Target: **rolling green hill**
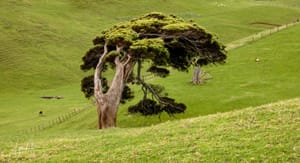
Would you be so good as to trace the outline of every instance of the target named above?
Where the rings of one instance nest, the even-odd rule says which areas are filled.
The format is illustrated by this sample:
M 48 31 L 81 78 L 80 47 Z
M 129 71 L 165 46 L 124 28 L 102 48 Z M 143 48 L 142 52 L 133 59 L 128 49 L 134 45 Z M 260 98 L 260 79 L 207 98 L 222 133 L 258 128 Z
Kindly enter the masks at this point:
M 256 107 L 252 107 L 240 110 L 200 117 L 164 123 L 150 127 L 122 129 L 118 128 L 100 131 L 90 130 L 84 130 L 80 131 L 68 130 L 57 132 L 52 131 L 42 132 L 36 134 L 15 136 L 7 138 L 5 142 L 0 141 L 0 161 L 9 162 L 27 161 L 42 162 L 106 162 L 300 162 L 300 98 L 294 99 Z
M 188 73 L 172 72 L 167 79 L 153 78 L 150 82 L 163 84 L 169 94 L 188 106 L 187 111 L 174 117 L 162 114 L 160 119 L 156 116 L 129 115 L 126 109 L 129 104 L 138 101 L 138 98 L 120 107 L 118 118 L 118 128 L 101 131 L 96 131 L 96 112 L 92 101 L 85 99 L 80 90 L 80 81 L 84 74 L 79 68 L 82 56 L 91 46 L 91 40 L 102 30 L 122 21 L 126 21 L 151 11 L 170 13 L 195 21 L 208 30 L 217 34 L 222 42 L 226 44 L 270 28 L 300 20 L 300 2 L 296 0 L 169 0 L 153 0 L 149 1 L 123 0 L 0 0 L 0 162 L 41 161 L 102 161 L 173 162 L 264 162 L 298 162 L 300 158 L 299 130 L 300 126 L 300 78 L 299 74 L 300 62 L 300 32 L 299 25 L 284 30 L 239 48 L 229 51 L 227 63 L 223 65 L 214 65 L 203 68 L 214 78 L 199 86 L 190 85 L 192 70 Z M 62 99 L 43 100 L 40 96 L 62 96 Z M 140 90 L 134 86 L 136 98 L 141 94 Z M 261 62 L 255 62 L 255 58 L 259 58 Z M 43 111 L 43 116 L 39 115 L 39 111 Z M 79 110 L 75 116 L 74 109 Z M 67 115 L 72 115 L 61 121 Z
M 101 30 L 121 21 L 125 21 L 151 11 L 157 11 L 176 14 L 186 19 L 192 19 L 210 31 L 217 33 L 223 42 L 227 43 L 278 25 L 287 23 L 297 20 L 300 16 L 299 2 L 292 0 L 259 1 L 251 0 L 232 1 L 190 0 L 186 1 L 178 0 L 161 0 L 143 1 L 131 0 L 127 1 L 119 0 L 88 1 L 62 0 L 39 0 L 32 1 L 2 0 L 0 4 L 0 115 L 0 134 L 11 134 L 40 124 L 47 123 L 61 115 L 69 112 L 76 108 L 88 108 L 83 113 L 56 127 L 60 129 L 72 128 L 77 129 L 95 127 L 94 109 L 90 101 L 85 99 L 80 91 L 80 81 L 83 74 L 79 69 L 81 58 L 91 45 L 91 41 Z M 221 66 L 206 67 L 206 71 L 213 76 L 213 80 L 209 80 L 205 85 L 194 87 L 189 84 L 191 74 L 173 72 L 168 79 L 154 79 L 153 83 L 164 83 L 169 94 L 175 96 L 179 101 L 184 102 L 189 106 L 187 112 L 172 119 L 163 114 L 161 122 L 156 116 L 144 118 L 138 115 L 128 115 L 124 105 L 120 110 L 118 122 L 120 127 L 132 127 L 156 124 L 168 120 L 198 116 L 248 107 L 299 96 L 298 57 L 299 48 L 296 43 L 299 42 L 299 27 L 295 27 L 253 44 L 230 52 L 227 65 Z M 39 98 L 46 95 L 63 96 L 63 100 L 46 100 Z M 255 57 L 262 57 L 262 62 L 257 64 L 253 61 Z M 41 109 L 46 114 L 42 117 L 37 114 Z M 190 96 L 186 96 L 187 91 Z
M 142 2 L 134 0 L 126 1 L 119 1 L 115 0 L 109 1 L 77 1 L 67 0 L 17 1 L 5 0 L 0 2 L 0 23 L 0 45 L 0 74 L 1 78 L 6 80 L 0 80 L 1 92 L 22 92 L 25 90 L 41 90 L 53 88 L 63 85 L 68 85 L 79 82 L 82 73 L 79 70 L 80 59 L 83 55 L 91 46 L 91 41 L 101 30 L 121 21 L 125 21 L 137 16 L 153 11 L 158 11 L 175 14 L 183 17 L 186 19 L 192 19 L 206 28 L 211 31 L 217 33 L 224 42 L 229 42 L 241 38 L 270 27 L 252 23 L 259 22 L 265 22 L 273 24 L 284 24 L 295 20 L 299 17 L 300 13 L 298 8 L 289 7 L 289 5 L 296 5 L 294 1 L 282 3 L 281 1 L 269 3 L 258 1 L 233 1 L 227 0 L 222 2 L 204 0 L 200 1 L 196 0 L 184 1 L 179 0 L 171 1 L 164 0 L 144 1 Z

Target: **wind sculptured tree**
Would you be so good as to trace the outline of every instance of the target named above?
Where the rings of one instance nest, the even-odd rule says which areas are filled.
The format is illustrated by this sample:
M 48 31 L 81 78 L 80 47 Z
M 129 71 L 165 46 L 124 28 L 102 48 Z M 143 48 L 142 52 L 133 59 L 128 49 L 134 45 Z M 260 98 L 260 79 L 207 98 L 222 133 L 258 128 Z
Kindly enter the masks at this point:
M 212 35 L 196 24 L 192 22 L 187 22 L 173 15 L 167 15 L 159 13 L 149 13 L 149 14 L 122 24 L 116 25 L 104 31 L 97 37 L 93 41 L 94 47 L 89 50 L 82 59 L 83 63 L 80 68 L 85 71 L 92 69 L 95 70 L 93 75 L 84 78 L 81 83 L 82 89 L 86 97 L 90 97 L 94 95 L 97 107 L 98 117 L 98 125 L 99 129 L 111 127 L 115 127 L 118 107 L 121 102 L 133 98 L 133 94 L 127 84 L 131 83 L 141 85 L 144 95 L 143 99 L 136 105 L 129 108 L 130 113 L 139 111 L 145 115 L 158 113 L 165 110 L 168 114 L 184 112 L 186 106 L 181 103 L 176 103 L 174 99 L 161 96 L 162 88 L 149 84 L 141 78 L 142 66 L 145 61 L 150 62 L 150 67 L 147 72 L 153 73 L 160 77 L 166 77 L 169 73 L 167 67 L 171 67 L 180 71 L 188 71 L 189 67 L 196 64 L 223 63 L 226 58 L 224 46 L 217 42 Z M 115 73 L 110 85 L 105 77 L 103 72 L 111 68 L 114 69 Z M 143 112 L 143 110 L 152 109 L 152 112 Z M 151 94 L 152 99 L 148 98 L 147 94 Z M 137 73 L 132 73 L 135 68 Z

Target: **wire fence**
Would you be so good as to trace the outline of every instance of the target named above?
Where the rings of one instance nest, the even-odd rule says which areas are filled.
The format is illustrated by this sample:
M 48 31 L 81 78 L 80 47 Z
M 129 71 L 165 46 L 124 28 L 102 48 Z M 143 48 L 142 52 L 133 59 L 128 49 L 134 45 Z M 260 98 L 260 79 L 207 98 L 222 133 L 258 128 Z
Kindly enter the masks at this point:
M 228 51 L 245 45 L 249 43 L 260 39 L 264 37 L 268 36 L 272 34 L 283 30 L 290 27 L 300 24 L 300 22 L 299 20 L 295 20 L 297 21 L 286 24 L 270 29 L 257 33 L 258 34 L 251 35 L 242 39 L 234 41 L 230 43 L 226 46 L 226 50 Z
M 146 81 L 149 80 L 153 79 L 155 76 L 156 75 L 150 73 L 145 75 L 141 78 Z
M 27 129 L 22 132 L 25 133 L 33 133 L 41 131 L 47 129 L 51 128 L 64 122 L 68 120 L 82 112 L 86 110 L 91 106 L 89 106 L 79 109 L 76 108 L 72 110 L 71 111 L 61 115 L 53 119 L 48 121 L 49 122 L 42 123 Z

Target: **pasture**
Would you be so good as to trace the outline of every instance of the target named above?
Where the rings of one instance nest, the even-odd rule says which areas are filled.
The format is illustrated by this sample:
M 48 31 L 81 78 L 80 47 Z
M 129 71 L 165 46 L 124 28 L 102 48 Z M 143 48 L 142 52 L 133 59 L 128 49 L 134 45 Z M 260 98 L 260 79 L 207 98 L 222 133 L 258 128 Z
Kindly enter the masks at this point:
M 220 131 L 222 126 L 231 126 L 235 124 L 231 119 L 247 121 L 249 117 L 242 115 L 249 112 L 260 117 L 259 127 L 268 122 L 268 113 L 263 117 L 264 113 L 258 111 L 261 105 L 299 97 L 300 93 L 300 78 L 299 73 L 300 63 L 299 48 L 300 36 L 300 26 L 296 25 L 228 52 L 227 64 L 207 66 L 203 69 L 213 77 L 202 85 L 196 86 L 191 85 L 192 69 L 187 73 L 172 71 L 169 77 L 162 79 L 156 77 L 149 79 L 152 83 L 158 83 L 163 85 L 170 96 L 174 97 L 177 101 L 185 103 L 188 107 L 185 113 L 170 117 L 166 115 L 144 117 L 138 114 L 131 115 L 127 113 L 128 105 L 139 100 L 141 89 L 134 87 L 137 98 L 119 108 L 118 119 L 118 128 L 106 131 L 100 131 L 100 138 L 112 143 L 98 149 L 96 145 L 99 140 L 99 131 L 94 131 L 96 127 L 96 111 L 92 100 L 86 100 L 80 90 L 80 81 L 85 73 L 80 71 L 81 58 L 92 45 L 92 40 L 102 30 L 120 22 L 125 21 L 152 11 L 156 11 L 175 14 L 187 20 L 191 19 L 209 31 L 217 34 L 222 42 L 227 45 L 235 41 L 275 27 L 300 20 L 300 3 L 295 0 L 280 0 L 268 1 L 242 0 L 235 2 L 231 0 L 220 1 L 202 0 L 174 1 L 164 0 L 142 1 L 133 0 L 125 1 L 121 0 L 87 1 L 76 2 L 72 0 L 14 1 L 5 0 L 0 2 L 0 130 L 1 148 L 0 161 L 12 161 L 37 159 L 41 161 L 53 157 L 53 160 L 93 160 L 97 159 L 96 154 L 105 151 L 107 155 L 108 149 L 121 145 L 125 148 L 116 148 L 114 158 L 102 158 L 111 161 L 130 160 L 121 154 L 124 150 L 130 151 L 137 144 L 141 150 L 128 154 L 134 160 L 140 161 L 153 159 L 159 161 L 159 156 L 154 156 L 150 153 L 141 157 L 141 153 L 169 150 L 169 153 L 161 153 L 165 161 L 176 161 L 180 157 L 184 156 L 188 159 L 183 161 L 194 161 L 198 154 L 205 157 L 199 161 L 212 161 L 217 160 L 234 161 L 265 160 L 272 160 L 272 156 L 279 154 L 284 156 L 284 160 L 274 159 L 282 162 L 299 160 L 299 144 L 295 144 L 296 151 L 286 140 L 292 138 L 291 142 L 296 142 L 299 125 L 299 100 L 277 103 L 274 108 L 288 109 L 284 117 L 293 112 L 297 117 L 286 123 L 294 122 L 292 126 L 280 133 L 287 125 L 275 124 L 274 128 L 280 128 L 276 134 L 284 139 L 280 143 L 285 145 L 279 147 L 271 143 L 272 150 L 269 154 L 265 153 L 256 158 L 259 153 L 265 151 L 264 144 L 262 128 L 249 130 L 254 136 L 256 131 L 262 134 L 258 136 L 257 144 L 250 145 L 251 134 L 247 136 L 242 130 L 236 138 L 232 130 L 226 131 Z M 209 148 L 210 144 L 197 144 L 201 151 L 187 147 L 183 144 L 172 144 L 170 140 L 182 141 L 176 137 L 198 132 L 204 130 L 208 135 L 195 134 L 193 139 L 202 142 L 211 137 L 221 141 L 220 133 L 228 134 L 229 138 L 218 147 L 225 149 L 229 148 L 230 140 L 235 139 L 237 143 L 231 152 L 235 152 L 240 148 L 237 144 L 245 139 L 250 141 L 247 147 L 253 150 L 257 148 L 261 149 L 249 154 L 242 153 L 236 156 L 230 155 L 222 160 L 225 151 L 217 151 L 215 156 L 208 155 L 214 147 Z M 142 142 L 151 142 L 151 134 L 158 133 L 161 129 L 167 131 L 158 136 L 157 140 L 168 135 L 172 136 L 166 143 L 166 148 L 159 150 L 155 143 L 148 145 Z M 50 124 L 57 119 L 70 113 L 75 109 L 82 110 L 77 114 L 59 123 Z M 177 128 L 193 120 L 197 121 L 195 128 Z M 62 96 L 62 99 L 42 99 L 41 96 Z M 82 152 L 73 149 L 81 149 L 85 151 L 86 156 L 79 158 L 74 156 Z M 281 111 L 277 109 L 271 112 L 279 112 L 274 119 L 280 119 Z M 213 129 L 208 126 L 220 123 L 220 128 Z M 191 150 L 191 156 L 184 155 L 183 150 Z M 275 141 L 275 137 L 271 137 L 269 141 Z M 286 154 L 281 153 L 283 149 L 287 150 Z M 37 126 L 46 126 L 42 130 Z M 88 154 L 88 150 L 96 153 Z M 62 152 L 68 149 L 72 152 Z M 255 63 L 256 58 L 261 60 Z M 43 110 L 43 115 L 38 114 Z

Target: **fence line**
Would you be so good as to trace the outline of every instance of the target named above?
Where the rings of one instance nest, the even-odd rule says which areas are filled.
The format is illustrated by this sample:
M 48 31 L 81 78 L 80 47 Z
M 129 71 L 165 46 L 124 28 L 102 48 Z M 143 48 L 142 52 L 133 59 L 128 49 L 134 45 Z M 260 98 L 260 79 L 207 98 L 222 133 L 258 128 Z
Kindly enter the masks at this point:
M 80 109 L 78 109 L 76 108 L 67 113 L 61 115 L 53 119 L 49 120 L 48 121 L 48 122 L 37 125 L 25 130 L 23 130 L 23 133 L 32 133 L 44 130 L 52 127 L 62 123 L 75 116 L 84 111 L 91 106 L 88 106 Z
M 244 46 L 244 45 L 249 43 L 260 39 L 264 37 L 268 36 L 272 34 L 283 30 L 290 27 L 300 24 L 299 20 L 296 21 L 291 23 L 286 24 L 270 29 L 260 32 L 256 34 L 252 35 L 249 36 L 232 42 L 227 45 L 226 48 L 227 51 Z
M 154 78 L 155 76 L 155 75 L 150 73 L 148 74 L 147 74 L 142 77 L 144 81 L 145 80 L 149 80 Z

